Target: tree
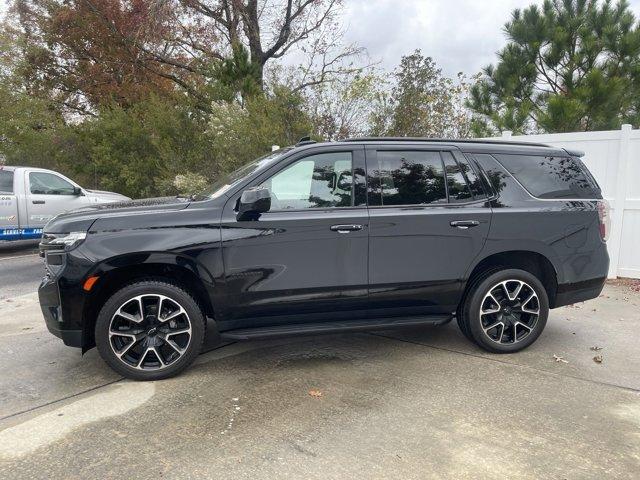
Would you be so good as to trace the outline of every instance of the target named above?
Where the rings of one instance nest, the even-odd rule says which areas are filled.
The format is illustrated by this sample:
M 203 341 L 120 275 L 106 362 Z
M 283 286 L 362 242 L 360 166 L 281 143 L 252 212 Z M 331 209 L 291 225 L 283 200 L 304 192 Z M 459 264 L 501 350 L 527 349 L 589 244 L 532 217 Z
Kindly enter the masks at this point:
M 150 197 L 177 193 L 175 182 L 177 175 L 196 171 L 209 179 L 215 178 L 218 173 L 216 160 L 214 156 L 212 139 L 205 133 L 208 118 L 188 103 L 177 104 L 155 97 L 151 97 L 126 109 L 118 105 L 103 108 L 97 118 L 91 118 L 73 127 L 73 137 L 66 152 L 66 161 L 60 161 L 66 168 L 90 177 L 95 172 L 98 178 L 100 188 L 117 191 L 131 197 Z
M 83 114 L 91 113 L 98 107 L 116 103 L 123 106 L 130 105 L 153 94 L 157 96 L 172 96 L 176 82 L 192 93 L 195 89 L 192 81 L 184 74 L 184 70 L 160 62 L 153 56 L 145 54 L 144 50 L 168 50 L 169 46 L 165 38 L 175 34 L 176 27 L 170 23 L 171 13 L 163 3 L 149 0 L 136 0 L 129 2 L 113 0 L 15 0 L 4 29 L 14 36 L 14 43 L 21 52 L 12 68 L 23 80 L 24 89 L 31 94 L 49 98 L 64 106 L 66 110 Z
M 482 77 L 472 88 L 468 105 L 474 112 L 474 133 L 481 135 L 493 134 L 502 130 L 510 130 L 517 133 L 586 131 L 618 128 L 624 122 L 639 123 L 640 101 L 640 27 L 625 0 L 619 1 L 615 6 L 608 0 L 601 3 L 595 0 L 545 0 L 541 8 L 534 4 L 524 10 L 515 9 L 504 29 L 509 43 L 498 53 L 499 63 L 484 68 Z
M 399 67 L 395 71 L 393 77 L 394 82 L 390 92 L 377 94 L 377 108 L 371 117 L 372 133 L 377 135 L 461 138 L 468 137 L 470 132 L 470 115 L 463 105 L 468 88 L 465 76 L 459 73 L 457 81 L 443 76 L 441 71 L 430 57 L 424 57 L 418 49 L 413 54 L 402 57 Z
M 308 135 L 312 130 L 312 123 L 304 108 L 304 99 L 300 94 L 283 85 L 275 85 L 263 95 L 251 97 L 242 105 L 237 103 L 219 102 L 214 103 L 210 117 L 207 133 L 213 142 L 212 153 L 216 160 L 218 172 L 230 171 L 251 160 L 263 155 L 271 150 L 272 145 L 286 146 L 294 144 L 302 137 Z
M 251 62 L 255 65 L 258 80 L 261 86 L 264 80 L 264 69 L 267 62 L 281 58 L 291 51 L 297 48 L 309 54 L 312 68 L 309 72 L 317 70 L 317 74 L 307 75 L 305 85 L 325 81 L 328 76 L 341 73 L 336 69 L 345 58 L 360 53 L 361 49 L 354 45 L 342 46 L 339 41 L 342 33 L 337 20 L 343 0 L 247 0 L 179 0 L 189 14 L 196 20 L 199 27 L 198 32 L 202 31 L 221 40 L 223 47 L 242 44 L 248 47 Z M 190 38 L 198 38 L 196 33 Z
M 125 107 L 152 95 L 168 98 L 185 93 L 197 102 L 199 108 L 206 110 L 213 100 L 255 94 L 264 88 L 265 65 L 293 52 L 307 58 L 298 89 L 326 81 L 350 69 L 346 60 L 362 50 L 352 45 L 343 46 L 340 41 L 341 31 L 337 18 L 342 0 L 164 0 L 13 0 L 6 26 L 21 49 L 12 68 L 23 80 L 24 88 L 42 97 L 49 96 L 70 112 L 93 115 L 100 106 L 117 104 Z
M 384 85 L 382 78 L 374 73 L 366 71 L 362 74 L 356 73 L 339 81 L 323 83 L 316 85 L 309 89 L 306 96 L 306 103 L 312 119 L 314 133 L 323 140 L 330 141 L 368 134 L 370 127 L 370 119 L 374 112 L 374 107 L 376 99 Z
M 51 103 L 36 96 L 29 95 L 19 88 L 19 84 L 14 77 L 10 68 L 12 60 L 19 53 L 10 36 L 2 32 L 0 36 L 0 157 L 6 158 L 7 164 L 46 167 L 55 167 L 57 151 L 56 144 L 59 131 L 65 127 L 64 120 Z

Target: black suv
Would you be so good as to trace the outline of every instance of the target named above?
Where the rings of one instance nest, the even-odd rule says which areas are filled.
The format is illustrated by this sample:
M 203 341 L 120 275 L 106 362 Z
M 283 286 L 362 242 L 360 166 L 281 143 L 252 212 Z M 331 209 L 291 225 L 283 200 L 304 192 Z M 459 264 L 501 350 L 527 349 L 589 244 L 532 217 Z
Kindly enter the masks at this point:
M 67 345 L 87 349 L 97 346 L 102 357 L 116 372 L 133 379 L 158 379 L 174 375 L 189 365 L 200 352 L 208 323 L 225 340 L 245 340 L 277 336 L 443 324 L 455 317 L 464 335 L 489 352 L 516 352 L 535 342 L 546 324 L 549 309 L 599 296 L 606 278 L 609 262 L 605 243 L 609 213 L 597 184 L 575 152 L 538 144 L 396 138 L 361 138 L 329 143 L 304 141 L 256 160 L 217 182 L 207 194 L 191 198 L 161 198 L 98 206 L 60 215 L 46 225 L 41 244 L 47 272 L 38 291 L 48 329 Z

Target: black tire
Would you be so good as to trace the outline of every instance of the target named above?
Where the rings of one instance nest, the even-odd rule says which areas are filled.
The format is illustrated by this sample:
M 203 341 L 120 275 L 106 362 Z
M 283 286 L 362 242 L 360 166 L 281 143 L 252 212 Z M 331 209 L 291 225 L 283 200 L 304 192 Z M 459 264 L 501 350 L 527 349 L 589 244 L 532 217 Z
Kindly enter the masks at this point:
M 149 279 L 135 282 L 125 286 L 113 294 L 102 307 L 96 321 L 95 330 L 96 346 L 102 358 L 116 372 L 127 378 L 135 380 L 159 380 L 176 375 L 188 367 L 200 353 L 205 336 L 206 320 L 202 310 L 195 299 L 180 286 L 161 279 Z M 117 342 L 124 343 L 123 352 L 129 345 L 122 339 L 132 335 L 125 334 L 110 337 L 111 320 L 130 325 L 132 329 L 122 331 L 137 334 L 137 330 L 144 330 L 148 328 L 148 333 L 143 332 L 137 335 L 144 336 L 142 340 L 127 340 L 133 343 L 130 349 L 133 353 L 128 353 L 120 358 L 114 350 Z M 141 318 L 151 318 L 152 325 L 129 321 L 115 313 L 131 306 L 135 308 L 135 298 L 143 295 L 143 300 L 140 304 Z M 157 305 L 161 307 L 164 302 L 177 312 L 175 321 L 161 320 L 161 310 L 155 315 L 145 315 L 145 309 L 152 308 L 153 297 L 164 298 Z M 132 365 L 136 361 L 127 361 L 133 356 L 136 349 L 142 352 L 141 368 Z M 178 321 L 190 329 L 188 333 L 180 333 L 180 327 Z M 168 333 L 169 343 L 164 339 L 161 327 Z M 178 325 L 175 330 L 171 331 L 170 324 Z M 157 342 L 150 346 L 148 342 Z M 154 328 L 153 321 L 159 328 Z M 155 337 L 158 340 L 147 340 Z M 147 352 L 150 347 L 153 351 Z M 148 362 L 151 366 L 146 368 Z
M 476 343 L 467 325 L 467 323 L 464 319 L 464 307 L 468 298 L 470 293 L 474 291 L 478 284 L 490 275 L 505 269 L 505 267 L 497 266 L 489 269 L 474 278 L 470 279 L 469 287 L 466 289 L 461 302 L 456 312 L 456 320 L 459 328 L 465 337 L 470 341 Z
M 546 324 L 549 311 L 548 297 L 545 288 L 537 277 L 531 273 L 520 269 L 502 269 L 497 271 L 493 269 L 478 277 L 469 287 L 457 316 L 458 324 L 464 335 L 483 349 L 495 353 L 511 353 L 519 351 L 529 346 L 540 336 Z M 533 291 L 535 295 L 525 307 L 526 311 L 522 310 L 522 306 L 518 307 Z M 505 287 L 511 291 L 504 290 L 504 298 L 499 297 L 501 289 L 495 290 L 503 282 L 507 282 Z M 517 292 L 518 282 L 522 282 L 521 292 L 513 300 L 509 297 Z M 489 298 L 489 292 L 493 292 L 504 305 Z M 500 308 L 500 312 L 480 314 L 482 307 L 485 312 Z M 495 324 L 497 326 L 485 332 L 485 328 Z M 537 310 L 539 314 L 528 313 Z

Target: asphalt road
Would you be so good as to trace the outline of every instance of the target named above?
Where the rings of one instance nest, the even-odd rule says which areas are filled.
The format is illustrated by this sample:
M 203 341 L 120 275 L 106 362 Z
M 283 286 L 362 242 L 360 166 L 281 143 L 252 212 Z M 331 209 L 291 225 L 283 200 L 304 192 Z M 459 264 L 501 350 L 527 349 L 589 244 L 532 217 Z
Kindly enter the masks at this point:
M 343 335 L 334 335 L 240 343 L 221 346 L 201 355 L 184 375 L 159 382 L 124 381 L 104 364 L 94 348 L 83 356 L 46 332 L 34 293 L 0 303 L 0 479 L 33 479 L 135 478 L 140 479 L 355 479 L 498 479 L 640 479 L 640 358 L 638 351 L 640 324 L 640 293 L 625 285 L 610 285 L 599 299 L 572 307 L 553 310 L 541 339 L 524 351 L 513 355 L 490 355 L 469 344 L 453 323 L 442 327 Z
M 36 292 L 43 274 L 43 264 L 42 260 L 37 253 L 37 242 L 30 241 L 7 244 L 0 243 L 0 300 L 11 298 L 31 293 Z

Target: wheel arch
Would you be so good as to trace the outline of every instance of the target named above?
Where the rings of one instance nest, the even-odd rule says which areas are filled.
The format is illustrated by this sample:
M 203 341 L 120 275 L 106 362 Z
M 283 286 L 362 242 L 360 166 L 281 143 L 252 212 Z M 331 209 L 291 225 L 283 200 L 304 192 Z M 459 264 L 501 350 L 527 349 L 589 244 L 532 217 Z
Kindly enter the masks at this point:
M 529 272 L 539 278 L 545 289 L 549 300 L 550 308 L 554 308 L 556 300 L 558 285 L 558 272 L 549 258 L 539 252 L 527 250 L 511 250 L 490 254 L 478 260 L 469 273 L 461 301 L 461 304 L 465 301 L 468 290 L 477 278 L 484 273 L 488 271 L 499 267 L 512 268 L 518 268 Z
M 163 253 L 155 255 L 146 254 L 143 262 L 138 254 L 122 256 L 99 263 L 88 276 L 97 276 L 98 278 L 88 295 L 83 310 L 83 352 L 95 346 L 94 330 L 96 319 L 100 310 L 108 298 L 125 285 L 142 279 L 161 279 L 176 284 L 190 293 L 202 308 L 205 316 L 214 317 L 214 307 L 211 299 L 215 281 L 209 272 L 190 258 L 177 255 L 169 255 Z

